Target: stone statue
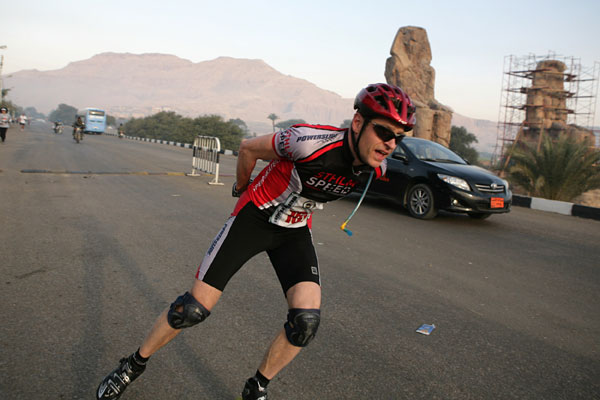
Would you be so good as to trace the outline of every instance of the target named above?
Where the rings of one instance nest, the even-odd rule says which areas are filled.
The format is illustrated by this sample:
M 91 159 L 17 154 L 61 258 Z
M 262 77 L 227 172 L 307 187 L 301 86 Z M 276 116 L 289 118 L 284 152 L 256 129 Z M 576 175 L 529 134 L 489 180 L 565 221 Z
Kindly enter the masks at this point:
M 592 131 L 574 125 L 567 125 L 567 115 L 575 111 L 567 108 L 567 97 L 575 94 L 565 90 L 564 82 L 577 77 L 565 73 L 566 66 L 563 62 L 556 60 L 543 60 L 538 63 L 532 74 L 532 85 L 521 90 L 527 94 L 525 107 L 526 118 L 523 124 L 522 137 L 518 140 L 525 143 L 535 144 L 539 147 L 545 134 L 554 139 L 563 133 L 582 141 L 588 141 L 591 147 L 596 141 Z
M 385 74 L 387 83 L 401 87 L 411 98 L 417 107 L 416 116 L 417 120 L 412 135 L 437 142 L 447 147 L 449 146 L 451 130 L 452 110 L 436 101 L 434 97 L 435 71 L 430 64 L 432 58 L 431 49 L 425 29 L 418 27 L 401 27 L 397 33 L 391 48 L 391 57 L 387 58 Z

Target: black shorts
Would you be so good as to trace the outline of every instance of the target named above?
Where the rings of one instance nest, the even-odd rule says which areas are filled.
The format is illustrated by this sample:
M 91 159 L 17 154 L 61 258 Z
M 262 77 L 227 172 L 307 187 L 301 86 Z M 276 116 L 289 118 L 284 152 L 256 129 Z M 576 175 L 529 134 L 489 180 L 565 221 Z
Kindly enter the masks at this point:
M 306 226 L 298 228 L 286 228 L 275 225 L 268 221 L 269 215 L 257 207 L 250 201 L 237 215 L 229 218 L 210 246 L 197 272 L 196 277 L 206 283 L 222 291 L 231 278 L 250 258 L 263 251 L 267 252 L 285 294 L 289 288 L 300 282 L 307 281 L 314 282 L 320 285 L 320 276 L 317 258 L 310 229 Z

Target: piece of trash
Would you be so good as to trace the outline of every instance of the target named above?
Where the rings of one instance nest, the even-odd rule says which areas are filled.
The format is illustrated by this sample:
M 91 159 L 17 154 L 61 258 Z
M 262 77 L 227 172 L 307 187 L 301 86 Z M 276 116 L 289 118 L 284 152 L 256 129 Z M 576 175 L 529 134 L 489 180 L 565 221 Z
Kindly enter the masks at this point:
M 435 328 L 435 325 L 433 324 L 423 324 L 423 325 L 419 327 L 416 331 L 417 332 L 426 335 L 430 335 Z

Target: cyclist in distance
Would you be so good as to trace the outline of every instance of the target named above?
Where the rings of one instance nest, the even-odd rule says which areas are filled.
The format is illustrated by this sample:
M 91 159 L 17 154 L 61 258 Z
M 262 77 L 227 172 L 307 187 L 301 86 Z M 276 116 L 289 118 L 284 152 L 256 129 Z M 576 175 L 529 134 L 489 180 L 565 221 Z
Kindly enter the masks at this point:
M 53 129 L 55 133 L 62 133 L 62 129 L 63 125 L 61 120 L 58 120 L 54 122 L 54 126 Z
M 78 115 L 75 121 L 72 126 L 73 126 L 73 137 L 75 137 L 76 133 L 78 128 L 81 129 L 82 134 L 85 127 L 85 125 L 81 117 L 79 116 Z M 83 139 L 83 135 L 81 135 L 80 138 Z
M 229 280 L 251 257 L 266 251 L 274 268 L 288 307 L 287 318 L 281 318 L 283 327 L 276 333 L 254 375 L 247 379 L 242 391 L 242 400 L 266 400 L 268 383 L 313 340 L 320 324 L 321 292 L 320 268 L 312 239 L 312 213 L 325 203 L 345 197 L 362 184 L 384 175 L 386 170 L 386 158 L 415 123 L 415 108 L 411 100 L 400 88 L 386 84 L 371 84 L 359 92 L 354 103 L 355 112 L 349 128 L 336 128 L 331 126 L 299 124 L 278 132 L 242 141 L 240 146 L 232 195 L 239 198 L 229 218 L 210 246 L 197 270 L 191 289 L 178 297 L 160 315 L 138 349 L 120 360 L 118 366 L 103 379 L 96 392 L 97 399 L 118 399 L 129 384 L 143 373 L 151 356 L 185 329 L 195 326 L 207 318 L 220 298 Z M 251 174 L 258 159 L 271 161 L 252 181 Z

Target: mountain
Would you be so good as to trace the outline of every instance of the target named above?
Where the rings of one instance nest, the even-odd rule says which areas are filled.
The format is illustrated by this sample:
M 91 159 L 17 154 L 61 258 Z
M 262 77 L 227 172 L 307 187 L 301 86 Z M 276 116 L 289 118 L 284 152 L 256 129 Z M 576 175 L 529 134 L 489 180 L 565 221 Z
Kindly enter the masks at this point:
M 141 117 L 165 110 L 191 117 L 208 114 L 218 114 L 226 119 L 239 118 L 245 121 L 250 130 L 259 134 L 270 132 L 272 128 L 268 115 L 275 112 L 280 121 L 301 118 L 308 122 L 339 126 L 344 120 L 353 117 L 352 99 L 346 99 L 333 92 L 322 89 L 305 80 L 282 74 L 261 60 L 221 57 L 213 60 L 196 63 L 172 55 L 158 54 L 102 53 L 85 60 L 73 62 L 61 69 L 49 71 L 27 70 L 4 76 L 4 87 L 12 88 L 8 97 L 16 103 L 25 106 L 32 106 L 46 114 L 63 102 L 77 108 L 98 107 L 117 117 Z M 493 152 L 496 138 L 496 122 L 474 119 L 454 113 L 451 125 L 462 126 L 478 137 L 479 142 L 474 146 L 481 152 Z
M 452 126 L 464 127 L 469 133 L 473 133 L 478 139 L 478 143 L 474 143 L 473 146 L 479 153 L 493 153 L 496 145 L 497 129 L 497 122 L 488 120 L 476 119 L 470 118 L 453 112 L 452 121 Z
M 214 60 L 195 63 L 172 55 L 156 54 L 103 53 L 82 61 L 72 62 L 62 69 L 50 71 L 26 70 L 4 76 L 4 86 L 12 88 L 10 98 L 18 104 L 36 107 L 40 112 L 48 113 L 62 102 L 78 108 L 98 107 L 117 117 L 143 117 L 163 110 L 174 111 L 185 116 L 194 117 L 207 114 L 219 114 L 226 119 L 242 118 L 252 130 L 262 133 L 271 131 L 271 122 L 266 116 L 275 112 L 280 121 L 301 118 L 310 123 L 330 124 L 337 126 L 352 116 L 352 99 L 345 99 L 333 92 L 321 89 L 308 81 L 280 73 L 261 60 L 241 59 L 221 57 Z

